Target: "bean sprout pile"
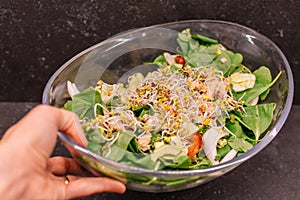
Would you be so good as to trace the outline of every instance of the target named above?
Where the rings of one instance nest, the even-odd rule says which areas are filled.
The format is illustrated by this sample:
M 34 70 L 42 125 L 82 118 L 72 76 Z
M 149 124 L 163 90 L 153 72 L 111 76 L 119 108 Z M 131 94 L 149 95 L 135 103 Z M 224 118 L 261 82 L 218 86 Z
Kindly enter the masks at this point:
M 128 83 L 139 77 L 142 77 L 138 85 L 131 87 L 125 87 L 121 84 L 116 84 L 110 85 L 99 80 L 96 90 L 102 94 L 102 98 L 108 100 L 112 97 L 122 100 L 118 106 L 112 106 L 110 110 L 99 104 L 95 104 L 95 119 L 87 121 L 85 118 L 82 122 L 86 128 L 100 129 L 104 139 L 110 142 L 108 146 L 112 145 L 119 135 L 126 130 L 131 130 L 135 133 L 139 133 L 137 139 L 142 147 L 142 151 L 146 151 L 150 149 L 150 143 L 152 135 L 161 131 L 162 139 L 168 140 L 172 137 L 176 137 L 176 141 L 182 145 L 181 148 L 187 148 L 190 144 L 190 136 L 198 130 L 206 127 L 210 128 L 213 127 L 220 128 L 224 126 L 226 117 L 228 117 L 228 111 L 243 108 L 241 102 L 235 101 L 230 91 L 230 85 L 221 72 L 213 68 L 205 67 L 193 68 L 186 66 L 179 71 L 173 70 L 168 67 L 151 72 L 144 78 L 139 74 L 135 74 L 129 78 Z M 137 117 L 132 110 L 145 105 L 148 106 L 153 114 L 145 114 L 141 117 Z M 99 105 L 104 111 L 104 115 L 96 115 L 96 109 Z

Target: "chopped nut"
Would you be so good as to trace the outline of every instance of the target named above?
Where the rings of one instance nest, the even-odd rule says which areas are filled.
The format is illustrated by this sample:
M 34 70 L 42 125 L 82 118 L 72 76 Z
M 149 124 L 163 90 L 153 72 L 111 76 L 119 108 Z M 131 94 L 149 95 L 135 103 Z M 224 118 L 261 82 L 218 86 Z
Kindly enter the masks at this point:
M 220 59 L 220 62 L 224 64 L 228 61 L 227 58 L 224 57 Z

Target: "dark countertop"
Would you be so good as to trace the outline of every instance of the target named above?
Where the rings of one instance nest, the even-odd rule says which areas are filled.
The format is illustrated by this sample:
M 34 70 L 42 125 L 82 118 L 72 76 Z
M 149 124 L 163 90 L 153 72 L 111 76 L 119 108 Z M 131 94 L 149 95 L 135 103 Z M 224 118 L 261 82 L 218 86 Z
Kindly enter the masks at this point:
M 123 195 L 105 193 L 88 197 L 83 199 L 90 200 L 97 199 L 116 200 L 138 199 L 149 200 L 178 200 L 185 199 L 194 200 L 199 199 L 204 200 L 208 200 L 212 199 L 217 200 L 224 200 L 228 199 L 233 200 L 258 200 L 262 199 L 283 200 L 288 200 L 299 199 L 300 195 L 299 185 L 300 187 L 300 144 L 299 146 L 300 136 L 299 132 L 300 128 L 299 120 L 300 116 L 300 105 L 294 105 L 288 118 L 285 124 L 276 138 L 261 152 L 232 171 L 215 180 L 200 186 L 190 189 L 177 192 L 165 193 L 152 193 L 138 192 L 129 190 Z M 2 102 L 0 105 L 1 114 L 0 123 L 0 137 L 9 125 L 14 123 L 38 103 L 8 103 Z M 67 150 L 58 142 L 53 155 L 60 155 L 69 156 Z
M 43 89 L 47 81 L 56 70 L 69 59 L 83 50 L 115 34 L 130 29 L 168 22 L 196 19 L 208 19 L 229 21 L 247 26 L 263 34 L 276 43 L 286 56 L 291 66 L 294 76 L 295 84 L 294 105 L 287 121 L 280 133 L 270 145 L 257 155 L 234 170 L 216 180 L 195 188 L 178 192 L 157 194 L 138 192 L 128 190 L 125 195 L 107 194 L 94 195 L 83 199 L 141 199 L 145 200 L 214 199 L 228 199 L 232 200 L 239 199 L 254 200 L 264 199 L 281 200 L 299 199 L 300 195 L 300 144 L 299 124 L 300 114 L 300 33 L 300 0 L 250 0 L 246 1 L 232 0 L 209 1 L 205 0 L 77 0 L 70 1 L 62 0 L 0 0 L 0 107 L 1 111 L 0 124 L 0 137 L 9 126 L 15 122 L 41 100 Z M 69 155 L 65 148 L 58 142 L 53 155 Z

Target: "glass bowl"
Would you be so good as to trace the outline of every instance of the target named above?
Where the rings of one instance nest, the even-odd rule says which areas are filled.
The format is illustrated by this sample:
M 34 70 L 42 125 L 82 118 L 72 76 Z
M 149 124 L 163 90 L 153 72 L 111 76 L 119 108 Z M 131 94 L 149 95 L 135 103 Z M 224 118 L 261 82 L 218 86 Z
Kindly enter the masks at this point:
M 143 63 L 152 61 L 157 56 L 166 51 L 176 53 L 178 47 L 176 42 L 177 34 L 188 27 L 193 32 L 218 40 L 230 50 L 241 53 L 244 58 L 243 63 L 252 70 L 264 65 L 269 67 L 273 77 L 280 72 L 282 73 L 279 79 L 273 86 L 267 101 L 277 103 L 273 120 L 264 139 L 247 152 L 227 162 L 207 168 L 194 170 L 178 170 L 174 171 L 166 170 L 159 171 L 130 166 L 109 160 L 94 153 L 79 144 L 68 136 L 60 132 L 57 134 L 75 159 L 96 176 L 101 176 L 105 175 L 119 180 L 125 183 L 129 189 L 140 191 L 155 192 L 167 192 L 181 190 L 197 186 L 214 179 L 228 172 L 258 153 L 271 142 L 281 129 L 287 118 L 291 108 L 294 89 L 292 73 L 288 62 L 281 50 L 270 40 L 261 34 L 249 28 L 230 22 L 207 20 L 190 20 L 163 24 L 131 30 L 118 34 L 85 50 L 72 58 L 57 70 L 47 83 L 43 93 L 43 103 L 62 107 L 69 98 L 66 85 L 67 80 L 75 83 L 80 91 L 90 86 L 96 86 L 97 81 L 101 79 L 105 82 L 110 83 L 122 82 L 129 75 L 136 72 L 147 73 Z

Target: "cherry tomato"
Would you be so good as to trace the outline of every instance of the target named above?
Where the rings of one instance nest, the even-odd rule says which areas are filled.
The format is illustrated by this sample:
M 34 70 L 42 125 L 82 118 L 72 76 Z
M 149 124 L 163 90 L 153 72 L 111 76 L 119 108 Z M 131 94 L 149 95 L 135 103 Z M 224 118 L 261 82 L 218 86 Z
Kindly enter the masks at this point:
M 177 64 L 181 64 L 184 65 L 185 64 L 185 60 L 183 56 L 179 55 L 174 58 L 176 59 L 174 59 Z
M 188 155 L 191 158 L 195 156 L 200 150 L 202 146 L 202 138 L 200 134 L 196 133 L 194 133 L 192 137 L 191 144 L 188 149 L 187 157 Z

